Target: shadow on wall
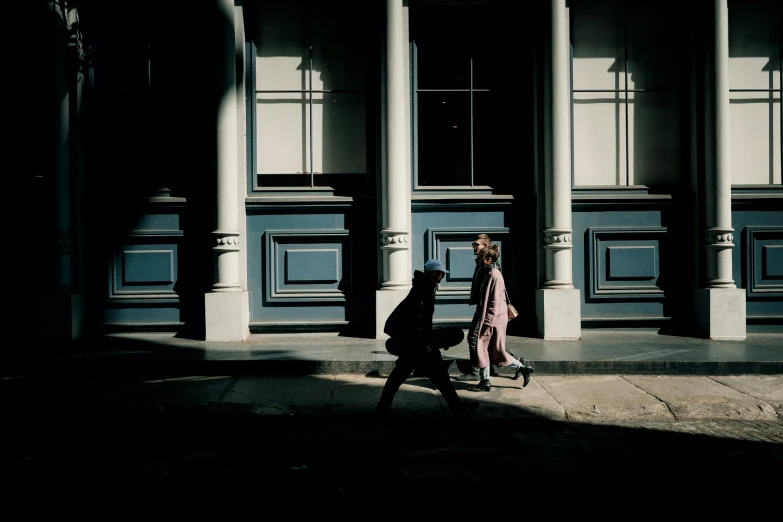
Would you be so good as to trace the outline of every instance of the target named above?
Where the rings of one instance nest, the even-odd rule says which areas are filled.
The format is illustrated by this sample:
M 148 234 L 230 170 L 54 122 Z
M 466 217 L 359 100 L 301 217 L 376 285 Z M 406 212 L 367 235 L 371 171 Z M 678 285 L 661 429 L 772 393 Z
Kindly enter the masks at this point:
M 131 16 L 127 5 L 91 0 L 71 2 L 78 11 L 78 25 L 71 24 L 71 32 L 77 32 L 88 52 L 81 62 L 72 60 L 68 71 L 71 124 L 69 132 L 68 158 L 64 165 L 40 166 L 41 177 L 36 177 L 37 231 L 42 236 L 37 271 L 43 275 L 70 267 L 58 264 L 57 228 L 62 222 L 53 209 L 64 208 L 59 200 L 69 196 L 57 186 L 56 168 L 70 168 L 71 222 L 83 225 L 72 234 L 85 245 L 71 268 L 77 291 L 82 290 L 86 299 L 84 335 L 100 332 L 107 323 L 155 323 L 180 328 L 184 336 L 204 338 L 204 296 L 214 281 L 213 239 L 217 164 L 217 108 L 220 100 L 235 83 L 230 69 L 214 50 L 223 41 L 234 42 L 234 21 L 217 12 L 217 1 L 197 10 L 145 0 L 133 3 L 132 13 L 156 13 L 152 16 Z M 134 281 L 123 269 L 121 256 L 130 252 L 155 251 L 170 252 L 175 261 L 166 280 Z M 44 78 L 57 71 L 51 42 L 37 44 Z M 39 143 L 51 138 L 59 124 L 57 114 L 49 114 L 39 136 Z M 42 295 L 58 290 L 44 276 L 37 290 Z M 63 32 L 53 38 L 58 45 L 67 45 L 71 35 Z M 82 83 L 74 84 L 77 67 L 84 75 Z

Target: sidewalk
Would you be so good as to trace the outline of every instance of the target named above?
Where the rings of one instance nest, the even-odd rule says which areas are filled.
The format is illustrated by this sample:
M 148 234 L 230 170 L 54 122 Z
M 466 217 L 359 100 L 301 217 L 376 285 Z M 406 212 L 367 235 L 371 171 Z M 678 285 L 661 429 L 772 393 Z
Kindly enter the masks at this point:
M 384 374 L 346 374 L 303 376 L 194 376 L 163 378 L 47 378 L 20 377 L 0 379 L 0 398 L 7 414 L 27 415 L 26 413 L 113 418 L 172 417 L 185 416 L 229 418 L 295 416 L 370 417 L 386 381 Z M 769 421 L 781 423 L 783 419 L 783 376 L 681 376 L 588 375 L 584 376 L 535 376 L 527 387 L 505 376 L 491 377 L 493 387 L 490 392 L 470 392 L 470 383 L 454 382 L 461 398 L 479 402 L 480 406 L 473 416 L 487 419 L 542 419 L 582 423 L 655 424 L 689 421 Z M 404 384 L 395 399 L 392 417 L 449 418 L 450 413 L 444 399 L 425 377 L 413 377 Z M 778 425 L 778 439 L 770 441 L 783 443 L 783 424 Z
M 78 373 L 86 375 L 159 371 L 163 373 L 180 372 L 184 374 L 221 372 L 232 375 L 248 374 L 299 375 L 390 372 L 397 358 L 385 352 L 384 341 L 319 333 L 277 334 L 253 334 L 245 342 L 208 342 L 177 338 L 173 334 L 147 333 L 143 334 L 118 334 L 60 344 L 51 343 L 17 350 L 23 356 L 15 361 L 0 362 L 0 377 L 30 373 Z M 581 341 L 545 341 L 540 339 L 510 336 L 506 348 L 535 367 L 537 376 L 583 374 L 691 375 L 783 374 L 783 334 L 750 334 L 746 341 L 713 341 L 695 338 L 660 335 L 654 331 L 631 331 L 585 330 Z M 467 341 L 443 353 L 444 359 L 454 361 L 449 370 L 453 373 L 460 373 L 460 362 L 468 360 Z M 501 374 L 509 375 L 510 371 L 500 369 Z
M 511 502 L 498 506 L 523 514 L 542 513 L 555 520 L 570 520 L 598 509 L 605 520 L 671 520 L 673 510 L 683 518 L 728 519 L 726 507 L 713 499 L 729 499 L 728 508 L 741 506 L 743 516 L 762 514 L 779 496 L 779 474 L 783 459 L 783 374 L 705 375 L 694 355 L 705 354 L 704 342 L 681 343 L 584 341 L 584 347 L 602 346 L 621 361 L 650 371 L 650 357 L 671 370 L 671 357 L 686 357 L 677 375 L 615 373 L 612 358 L 571 360 L 573 345 L 524 340 L 512 349 L 519 354 L 537 354 L 536 371 L 527 388 L 504 372 L 492 378 L 491 392 L 469 392 L 470 383 L 454 382 L 460 396 L 480 404 L 471 416 L 452 416 L 443 398 L 425 377 L 412 377 L 401 387 L 389 418 L 372 415 L 394 358 L 382 351 L 383 342 L 301 336 L 253 337 L 250 342 L 216 346 L 194 341 L 161 342 L 161 336 L 110 341 L 99 351 L 49 358 L 47 364 L 27 365 L 28 373 L 0 377 L 0 408 L 6 426 L 0 435 L 0 474 L 10 486 L 5 504 L 34 520 L 88 520 L 215 518 L 253 519 L 273 505 L 338 508 L 342 517 L 412 507 L 404 499 L 440 510 L 447 504 L 458 514 L 477 495 L 488 498 L 500 491 L 511 491 Z M 744 348 L 715 359 L 722 369 L 738 369 L 751 362 L 780 369 L 780 361 L 743 360 L 741 354 L 776 353 L 776 339 L 735 344 Z M 570 371 L 559 374 L 539 372 L 545 357 Z M 755 498 L 757 502 L 735 503 L 733 498 Z
M 170 334 L 128 334 L 75 342 L 65 347 L 50 345 L 47 353 L 6 368 L 0 376 L 0 398 L 16 413 L 43 408 L 54 413 L 107 416 L 237 415 L 244 416 L 316 415 L 364 415 L 372 413 L 396 358 L 385 351 L 384 341 L 342 337 L 335 334 L 296 334 L 254 335 L 242 343 L 213 343 L 175 338 Z M 756 335 L 743 342 L 718 342 L 645 333 L 591 332 L 580 342 L 559 342 L 517 337 L 509 339 L 509 349 L 536 368 L 529 387 L 510 378 L 514 371 L 500 367 L 492 378 L 492 390 L 486 394 L 468 391 L 472 383 L 453 382 L 460 396 L 481 402 L 477 416 L 487 418 L 537 418 L 555 421 L 612 423 L 717 420 L 780 422 L 783 417 L 783 348 L 780 336 Z M 446 404 L 427 379 L 414 375 L 395 398 L 395 415 L 433 417 L 448 416 Z M 469 356 L 465 342 L 443 353 L 452 375 L 460 373 Z
M 238 367 L 219 365 L 190 367 L 186 364 L 163 367 L 125 364 L 108 367 L 101 371 L 93 364 L 86 372 L 84 367 L 60 365 L 57 372 L 50 370 L 0 378 L 0 398 L 7 414 L 23 416 L 34 414 L 117 418 L 140 417 L 156 418 L 186 416 L 202 417 L 351 416 L 366 417 L 371 415 L 386 381 L 387 371 L 300 374 L 274 373 L 274 365 L 261 372 L 224 372 Z M 537 370 L 527 388 L 504 371 L 493 377 L 491 392 L 472 392 L 468 389 L 473 383 L 453 382 L 461 398 L 480 402 L 475 417 L 489 419 L 543 419 L 554 421 L 627 424 L 666 423 L 686 421 L 755 421 L 780 423 L 783 418 L 783 375 L 644 375 L 640 374 L 542 375 Z M 437 419 L 451 416 L 446 403 L 427 378 L 414 376 L 403 385 L 395 399 L 393 416 Z M 774 442 L 783 442 L 782 423 L 778 428 L 779 438 Z M 195 374 L 187 370 L 207 370 Z

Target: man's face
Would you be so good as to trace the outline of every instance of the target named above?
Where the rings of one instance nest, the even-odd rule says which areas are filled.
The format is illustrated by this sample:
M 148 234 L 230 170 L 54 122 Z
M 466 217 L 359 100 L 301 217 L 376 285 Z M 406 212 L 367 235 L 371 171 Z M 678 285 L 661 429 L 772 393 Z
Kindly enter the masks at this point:
M 434 274 L 434 279 L 436 283 L 439 283 L 444 278 L 445 274 L 444 272 L 440 271 L 435 271 Z
M 472 242 L 472 247 L 474 251 L 474 255 L 478 255 L 478 254 L 480 250 L 488 245 L 485 241 L 481 239 L 477 239 Z

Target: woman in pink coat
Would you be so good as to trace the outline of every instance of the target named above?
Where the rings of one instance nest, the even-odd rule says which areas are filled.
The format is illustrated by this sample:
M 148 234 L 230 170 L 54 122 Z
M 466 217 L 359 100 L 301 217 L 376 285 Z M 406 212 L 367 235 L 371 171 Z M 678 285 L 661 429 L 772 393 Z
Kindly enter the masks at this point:
M 505 283 L 502 273 L 491 265 L 498 260 L 498 245 L 484 247 L 477 255 L 476 262 L 485 274 L 485 278 L 480 291 L 481 300 L 478 306 L 481 311 L 480 327 L 477 348 L 480 381 L 477 386 L 470 388 L 471 391 L 490 391 L 489 368 L 491 364 L 501 367 L 506 366 L 511 366 L 515 368 L 514 379 L 518 379 L 520 375 L 524 376 L 523 388 L 528 385 L 530 376 L 534 369 L 508 354 L 505 350 L 505 342 L 508 319 L 507 314 L 508 310 Z

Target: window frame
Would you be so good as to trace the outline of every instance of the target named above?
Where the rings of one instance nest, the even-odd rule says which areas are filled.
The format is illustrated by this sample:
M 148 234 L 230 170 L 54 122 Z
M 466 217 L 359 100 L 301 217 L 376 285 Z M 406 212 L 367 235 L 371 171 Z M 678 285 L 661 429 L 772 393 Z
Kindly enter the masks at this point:
M 766 187 L 783 189 L 783 22 L 778 26 L 778 55 L 779 77 L 779 87 L 766 89 L 758 88 L 742 88 L 738 89 L 728 88 L 728 95 L 730 100 L 732 93 L 768 93 L 769 97 L 769 102 L 774 105 L 774 94 L 778 92 L 779 96 L 780 127 L 778 129 L 780 143 L 781 165 L 781 181 L 779 184 L 773 183 L 760 184 L 756 183 L 732 183 L 732 189 L 738 189 L 739 193 L 751 188 L 760 189 Z M 731 16 L 731 10 L 728 15 Z M 732 20 L 729 19 L 729 25 Z
M 365 116 L 363 124 L 365 131 L 365 168 L 363 173 L 353 173 L 345 175 L 361 176 L 366 180 L 363 184 L 365 188 L 371 185 L 369 178 L 373 172 L 371 166 L 371 151 L 367 139 L 371 131 L 370 122 L 371 106 L 369 95 L 371 81 L 366 75 L 372 70 L 365 68 L 365 81 L 363 89 L 313 89 L 313 37 L 312 32 L 313 22 L 310 2 L 304 2 L 308 7 L 308 12 L 301 20 L 306 21 L 308 58 L 307 63 L 308 84 L 306 89 L 291 90 L 281 89 L 257 89 L 257 65 L 256 61 L 258 49 L 255 36 L 248 38 L 245 44 L 245 78 L 246 122 L 247 136 L 246 140 L 247 172 L 247 192 L 250 197 L 272 193 L 298 195 L 305 193 L 312 196 L 333 195 L 337 189 L 331 185 L 317 185 L 315 181 L 313 143 L 313 94 L 320 94 L 325 96 L 331 94 L 358 94 L 364 97 Z M 305 99 L 308 122 L 307 128 L 309 160 L 308 164 L 309 172 L 303 172 L 301 176 L 308 175 L 309 185 L 264 185 L 258 182 L 265 175 L 287 175 L 299 179 L 300 174 L 280 173 L 271 173 L 259 174 L 258 169 L 258 133 L 257 106 L 259 95 L 266 94 L 301 94 Z M 340 175 L 346 173 L 327 173 L 319 172 L 318 175 Z M 368 18 L 366 21 L 369 25 L 373 21 Z
M 489 93 L 493 92 L 493 88 L 473 88 L 474 57 L 467 58 L 470 62 L 469 84 L 467 88 L 449 89 L 436 89 L 426 88 L 418 89 L 418 50 L 412 20 L 416 15 L 416 6 L 420 3 L 411 1 L 408 11 L 409 43 L 408 63 L 409 67 L 410 117 L 411 149 L 410 153 L 411 167 L 411 179 L 410 183 L 411 193 L 414 199 L 418 197 L 425 198 L 432 196 L 491 196 L 495 199 L 513 197 L 511 193 L 494 185 L 480 185 L 475 183 L 474 134 L 474 93 L 481 92 Z M 429 93 L 453 93 L 462 92 L 470 94 L 470 185 L 419 185 L 419 105 L 418 92 Z M 514 6 L 513 2 L 499 2 L 496 7 L 500 9 Z M 460 6 L 469 6 L 472 2 L 455 3 Z M 524 19 L 527 26 L 532 16 L 528 15 Z M 529 169 L 533 170 L 533 159 L 531 155 Z M 532 14 L 532 8 L 528 5 L 528 9 Z M 533 57 L 531 52 L 530 60 L 532 64 Z
M 648 192 L 657 185 L 630 184 L 630 176 L 629 93 L 650 93 L 671 92 L 680 94 L 681 88 L 678 80 L 676 83 L 677 87 L 669 88 L 637 89 L 629 89 L 628 59 L 629 55 L 628 38 L 628 25 L 629 15 L 628 2 L 622 2 L 622 18 L 621 23 L 623 31 L 623 70 L 624 78 L 623 89 L 574 89 L 573 65 L 574 61 L 573 26 L 570 7 L 568 11 L 569 27 L 569 49 L 570 127 L 571 142 L 570 147 L 571 185 L 572 192 L 579 193 L 589 193 L 597 191 L 603 191 L 641 193 Z M 574 93 L 612 93 L 616 95 L 623 94 L 625 132 L 625 185 L 575 185 L 575 160 Z M 679 151 L 681 162 L 683 151 L 682 146 Z M 621 2 L 612 2 L 616 6 Z

